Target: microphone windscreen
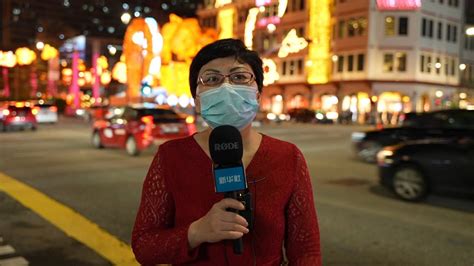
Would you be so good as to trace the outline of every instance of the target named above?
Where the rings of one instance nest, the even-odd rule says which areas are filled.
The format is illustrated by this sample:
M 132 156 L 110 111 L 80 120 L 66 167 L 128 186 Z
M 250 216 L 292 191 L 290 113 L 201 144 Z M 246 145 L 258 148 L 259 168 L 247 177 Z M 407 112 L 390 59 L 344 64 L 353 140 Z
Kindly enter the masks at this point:
M 210 135 L 209 140 L 209 148 L 211 157 L 214 163 L 221 165 L 240 163 L 242 159 L 243 154 L 243 150 L 242 139 L 240 132 L 237 128 L 229 125 L 222 125 L 224 126 L 219 126 L 213 129 Z

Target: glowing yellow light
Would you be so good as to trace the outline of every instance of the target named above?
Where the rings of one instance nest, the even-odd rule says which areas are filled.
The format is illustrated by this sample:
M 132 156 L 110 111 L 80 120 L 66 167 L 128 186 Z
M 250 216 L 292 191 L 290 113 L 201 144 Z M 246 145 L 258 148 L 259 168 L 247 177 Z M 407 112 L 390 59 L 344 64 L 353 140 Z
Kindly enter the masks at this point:
M 217 18 L 218 23 L 218 27 L 220 31 L 219 34 L 219 39 L 233 38 L 233 25 L 235 9 L 231 7 L 232 8 L 227 8 L 219 11 Z
M 103 56 L 100 56 L 97 60 L 97 65 L 101 67 L 103 69 L 107 69 L 109 66 L 108 61 L 106 57 L 102 55 Z
M 108 71 L 104 71 L 100 77 L 101 84 L 106 85 L 108 85 L 111 81 L 112 78 L 110 72 Z
M 35 52 L 25 47 L 21 47 L 23 48 L 18 48 L 15 52 L 15 54 L 17 58 L 17 63 L 20 65 L 29 65 L 36 59 L 36 55 Z
M 460 93 L 459 96 L 460 99 L 466 99 L 467 98 L 467 94 L 463 92 L 464 93 Z
M 378 97 L 376 96 L 372 96 L 371 98 L 372 102 L 377 102 L 378 101 Z
M 278 15 L 280 18 L 284 16 L 287 6 L 288 0 L 281 0 L 279 1 L 278 10 Z
M 272 84 L 280 78 L 279 74 L 278 73 L 276 63 L 271 59 L 263 58 L 262 61 L 263 61 L 264 77 L 263 85 L 267 85 Z
M 245 25 L 245 35 L 244 40 L 245 44 L 248 49 L 252 49 L 253 47 L 253 33 L 257 19 L 258 14 L 260 9 L 256 8 L 251 8 L 249 11 Z
M 403 95 L 402 100 L 404 103 L 409 103 L 410 101 L 410 97 L 406 96 L 404 96 Z
M 63 76 L 72 76 L 72 72 L 73 73 L 71 68 L 64 68 L 61 73 L 62 73 Z
M 307 77 L 308 83 L 313 84 L 321 84 L 329 82 L 330 66 L 330 58 L 331 24 L 331 15 L 330 11 L 332 7 L 332 0 L 309 0 L 309 9 L 310 19 L 309 23 L 308 36 L 311 41 L 309 48 L 308 59 L 314 63 L 307 69 L 308 76 Z
M 281 47 L 277 55 L 281 58 L 285 57 L 290 53 L 295 53 L 300 51 L 308 46 L 308 43 L 304 38 L 298 37 L 295 29 L 292 29 L 283 40 L 282 43 Z
M 0 66 L 10 68 L 15 66 L 17 62 L 16 56 L 15 55 L 12 51 L 4 52 L 0 51 Z
M 117 62 L 113 68 L 112 73 L 112 77 L 120 83 L 125 84 L 127 81 L 127 68 L 126 64 L 122 61 L 118 62 Z
M 232 3 L 232 0 L 216 0 L 215 3 L 215 8 L 218 8 L 226 5 Z
M 81 87 L 85 86 L 86 82 L 85 79 L 81 78 L 79 79 L 78 80 L 78 85 Z
M 169 95 L 173 94 L 178 95 L 185 95 L 191 97 L 188 80 L 189 78 L 189 63 L 185 62 L 174 62 L 162 67 L 161 72 L 162 77 L 161 82 L 161 86 L 165 87 Z
M 79 59 L 78 64 L 78 70 L 80 71 L 84 71 L 86 70 L 86 66 L 83 60 L 81 59 Z
M 57 57 L 59 54 L 58 50 L 52 46 L 49 45 L 49 44 L 45 44 L 43 48 L 41 54 L 41 59 L 46 61 Z
M 92 73 L 89 71 L 85 71 L 83 77 L 84 75 L 84 78 L 86 82 L 86 83 L 90 84 L 92 81 Z

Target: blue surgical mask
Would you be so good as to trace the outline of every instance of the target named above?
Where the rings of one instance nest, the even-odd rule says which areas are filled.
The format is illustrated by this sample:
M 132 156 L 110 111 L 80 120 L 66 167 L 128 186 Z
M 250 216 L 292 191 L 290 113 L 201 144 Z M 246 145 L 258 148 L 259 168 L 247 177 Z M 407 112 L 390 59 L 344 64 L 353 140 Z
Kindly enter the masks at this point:
M 199 94 L 201 106 L 201 116 L 212 129 L 222 125 L 231 125 L 241 130 L 251 123 L 255 117 L 258 109 L 257 93 L 254 87 L 242 85 L 233 85 L 226 83 L 224 83 L 217 88 Z

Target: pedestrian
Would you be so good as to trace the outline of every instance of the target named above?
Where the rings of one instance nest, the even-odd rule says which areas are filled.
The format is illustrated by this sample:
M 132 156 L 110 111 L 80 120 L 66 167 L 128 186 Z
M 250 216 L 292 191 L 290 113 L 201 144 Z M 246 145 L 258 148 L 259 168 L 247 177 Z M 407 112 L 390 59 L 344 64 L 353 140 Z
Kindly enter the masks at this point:
M 247 49 L 241 40 L 225 39 L 207 45 L 198 52 L 191 65 L 189 79 L 191 93 L 195 100 L 196 110 L 208 124 L 209 128 L 185 138 L 166 142 L 159 147 L 144 181 L 141 200 L 132 234 L 132 247 L 137 260 L 144 265 L 154 265 L 162 263 L 177 265 L 281 265 L 286 257 L 290 265 L 321 266 L 320 236 L 309 172 L 303 155 L 295 145 L 257 132 L 251 125 L 256 115 L 263 86 L 263 76 L 262 61 L 256 52 Z M 243 161 L 249 189 L 252 195 L 254 218 L 252 231 L 248 230 L 248 221 L 237 213 L 225 211 L 229 208 L 243 210 L 245 205 L 234 199 L 226 198 L 215 191 L 212 171 L 213 167 L 208 145 L 211 129 L 224 124 L 234 126 L 240 130 L 244 147 Z M 242 237 L 244 245 L 243 255 L 233 254 L 232 240 Z

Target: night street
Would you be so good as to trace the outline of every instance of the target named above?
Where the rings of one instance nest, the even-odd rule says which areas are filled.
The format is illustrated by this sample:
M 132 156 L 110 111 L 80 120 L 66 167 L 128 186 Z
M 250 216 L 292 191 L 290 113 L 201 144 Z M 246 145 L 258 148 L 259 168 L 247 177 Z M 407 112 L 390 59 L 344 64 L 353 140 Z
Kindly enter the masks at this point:
M 368 128 L 362 126 L 316 125 L 287 123 L 279 125 L 274 124 L 261 127 L 259 131 L 274 137 L 293 142 L 303 151 L 310 169 L 320 226 L 323 260 L 324 265 L 474 265 L 474 204 L 472 200 L 429 196 L 425 202 L 414 204 L 404 202 L 394 197 L 392 193 L 378 185 L 376 166 L 361 162 L 353 158 L 350 141 L 351 132 Z M 57 125 L 41 125 L 37 131 L 8 132 L 0 134 L 0 176 L 8 176 L 33 188 L 76 212 L 75 217 L 84 217 L 125 244 L 130 245 L 130 237 L 140 197 L 142 181 L 151 162 L 155 148 L 146 151 L 138 157 L 129 157 L 124 150 L 94 149 L 90 142 L 90 125 L 80 120 L 61 118 Z M 13 258 L 23 257 L 32 265 L 107 265 L 112 263 L 89 245 L 69 236 L 72 232 L 64 232 L 56 227 L 53 222 L 42 218 L 35 212 L 26 208 L 6 193 L 4 184 L 0 184 L 0 245 L 11 246 L 14 250 L 8 257 Z M 92 243 L 95 235 L 87 235 L 85 242 Z M 70 224 L 82 225 L 74 220 Z M 20 195 L 26 198 L 32 195 Z

